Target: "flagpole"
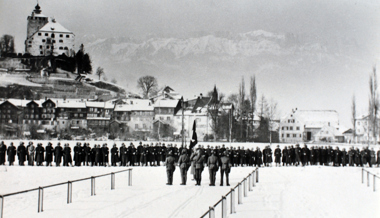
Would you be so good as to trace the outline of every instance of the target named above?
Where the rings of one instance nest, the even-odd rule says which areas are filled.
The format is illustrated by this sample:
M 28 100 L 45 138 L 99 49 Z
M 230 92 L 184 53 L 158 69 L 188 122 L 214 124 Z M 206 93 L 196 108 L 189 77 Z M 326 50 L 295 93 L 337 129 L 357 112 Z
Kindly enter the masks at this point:
M 230 111 L 229 116 L 229 125 L 230 123 L 229 127 L 230 125 L 229 131 L 230 129 L 230 141 L 229 139 L 230 143 L 230 147 L 232 143 L 232 105 Z
M 181 134 L 182 132 L 182 146 L 184 146 L 185 139 L 184 136 L 185 136 L 184 131 L 184 105 L 183 96 L 180 101 L 181 101 L 182 113 L 182 129 Z

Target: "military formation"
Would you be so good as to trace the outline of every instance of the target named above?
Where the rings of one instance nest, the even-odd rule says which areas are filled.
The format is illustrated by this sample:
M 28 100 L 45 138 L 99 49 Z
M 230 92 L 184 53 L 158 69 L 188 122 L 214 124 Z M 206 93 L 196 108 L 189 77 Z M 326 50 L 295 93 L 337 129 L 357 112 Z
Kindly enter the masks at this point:
M 197 183 L 194 185 L 201 185 L 203 171 L 206 166 L 209 172 L 210 186 L 215 186 L 217 171 L 220 171 L 220 185 L 223 185 L 223 178 L 226 178 L 226 185 L 229 185 L 229 173 L 232 167 L 242 166 L 265 167 L 272 166 L 273 162 L 278 166 L 303 166 L 310 165 L 371 167 L 380 165 L 380 149 L 376 153 L 374 148 L 365 147 L 359 148 L 350 147 L 347 151 L 343 148 L 327 146 L 312 146 L 309 148 L 306 144 L 301 147 L 299 144 L 286 146 L 281 150 L 278 144 L 274 150 L 268 145 L 262 151 L 258 146 L 256 149 L 252 148 L 217 146 L 208 146 L 198 145 L 190 150 L 185 146 L 176 147 L 177 145 L 161 143 L 147 143 L 139 142 L 136 147 L 132 142 L 127 146 L 123 143 L 119 148 L 115 143 L 110 149 L 106 143 L 102 145 L 96 144 L 92 146 L 88 143 L 77 143 L 72 149 L 68 143 L 62 145 L 59 141 L 54 148 L 50 142 L 44 147 L 41 142 L 35 145 L 31 141 L 26 145 L 22 141 L 17 147 L 11 142 L 8 147 L 4 142 L 0 142 L 0 165 L 5 165 L 7 160 L 9 166 L 13 166 L 17 155 L 18 161 L 18 165 L 24 166 L 25 162 L 30 166 L 54 166 L 78 166 L 159 166 L 163 164 L 166 166 L 168 180 L 167 185 L 173 185 L 173 174 L 177 166 L 179 167 L 181 176 L 181 185 L 186 185 L 188 170 L 193 176 L 193 180 Z

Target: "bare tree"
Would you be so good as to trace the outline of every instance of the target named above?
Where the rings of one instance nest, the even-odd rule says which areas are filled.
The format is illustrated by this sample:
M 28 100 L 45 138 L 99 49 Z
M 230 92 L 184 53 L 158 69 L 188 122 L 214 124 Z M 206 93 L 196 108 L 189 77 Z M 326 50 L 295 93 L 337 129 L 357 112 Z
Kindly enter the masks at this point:
M 373 71 L 371 76 L 370 74 L 369 85 L 370 89 L 369 104 L 369 117 L 371 124 L 372 133 L 374 138 L 374 142 L 376 143 L 377 137 L 377 118 L 379 106 L 379 98 L 377 90 L 377 80 L 376 69 L 374 66 Z
M 245 98 L 245 86 L 244 77 L 243 75 L 242 80 L 239 86 L 239 106 L 240 118 L 241 138 L 243 138 L 243 110 Z
M 218 127 L 219 112 L 220 104 L 218 93 L 216 86 L 215 85 L 213 91 L 211 95 L 211 99 L 209 103 L 207 108 L 208 112 L 208 116 L 209 114 L 211 118 L 211 129 L 213 130 L 214 136 L 214 141 L 216 140 L 218 133 L 219 128 Z
M 270 145 L 272 142 L 272 131 L 274 131 L 274 120 L 276 119 L 277 115 L 277 108 L 278 104 L 272 98 L 267 108 L 267 117 L 269 120 L 269 129 L 270 137 L 269 135 Z
M 250 95 L 251 107 L 252 119 L 252 123 L 254 119 L 255 108 L 256 110 L 256 104 L 257 94 L 256 89 L 255 76 L 253 76 L 251 77 L 250 86 Z M 253 122 L 252 124 L 252 131 L 253 129 Z M 247 134 L 248 136 L 248 132 L 247 130 Z
M 14 37 L 6 34 L 7 35 L 3 35 L 0 39 L 0 56 L 3 56 L 7 54 L 13 53 L 15 52 L 14 45 Z
M 355 141 L 356 137 L 356 102 L 355 95 L 353 95 L 352 98 L 352 104 L 351 108 L 352 112 L 352 116 L 353 132 L 353 141 Z
M 144 98 L 146 99 L 156 94 L 157 93 L 158 85 L 156 78 L 152 76 L 143 76 L 138 79 L 137 84 L 138 90 L 139 88 Z
M 98 77 L 100 81 L 101 75 L 102 77 L 105 73 L 103 68 L 102 67 L 98 67 L 95 74 L 98 76 Z

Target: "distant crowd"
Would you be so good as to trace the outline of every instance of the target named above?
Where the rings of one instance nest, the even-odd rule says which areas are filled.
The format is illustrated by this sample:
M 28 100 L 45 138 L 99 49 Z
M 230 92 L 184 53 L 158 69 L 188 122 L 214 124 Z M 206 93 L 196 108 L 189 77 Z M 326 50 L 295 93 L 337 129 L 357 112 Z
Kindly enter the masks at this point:
M 136 147 L 132 142 L 127 146 L 123 143 L 119 148 L 115 143 L 110 149 L 106 143 L 102 145 L 98 144 L 91 147 L 89 143 L 77 143 L 72 149 L 67 143 L 62 145 L 59 141 L 54 148 L 50 142 L 44 147 L 41 142 L 36 145 L 29 141 L 27 145 L 21 141 L 17 148 L 12 142 L 8 145 L 1 141 L 0 148 L 0 165 L 5 165 L 7 160 L 10 166 L 14 165 L 17 156 L 19 165 L 24 166 L 26 161 L 29 166 L 35 165 L 40 166 L 56 166 L 122 166 L 159 166 L 164 163 L 169 154 L 174 158 L 174 162 L 177 164 L 181 154 L 186 153 L 190 156 L 195 149 L 189 149 L 185 146 L 178 147 L 172 144 L 139 142 Z M 314 165 L 337 166 L 367 166 L 371 167 L 374 165 L 379 167 L 380 163 L 380 149 L 376 153 L 373 148 L 363 147 L 362 149 L 351 147 L 347 150 L 344 147 L 341 151 L 338 146 L 335 149 L 330 146 L 311 146 L 310 148 L 306 145 L 301 146 L 297 144 L 294 146 L 285 146 L 282 150 L 278 145 L 273 151 L 271 146 L 266 146 L 262 151 L 259 147 L 248 149 L 244 149 L 244 147 L 209 146 L 197 145 L 196 148 L 200 150 L 205 157 L 206 162 L 213 152 L 217 158 L 221 158 L 226 150 L 225 156 L 229 157 L 232 166 L 272 166 L 273 162 L 276 166 L 299 166 Z

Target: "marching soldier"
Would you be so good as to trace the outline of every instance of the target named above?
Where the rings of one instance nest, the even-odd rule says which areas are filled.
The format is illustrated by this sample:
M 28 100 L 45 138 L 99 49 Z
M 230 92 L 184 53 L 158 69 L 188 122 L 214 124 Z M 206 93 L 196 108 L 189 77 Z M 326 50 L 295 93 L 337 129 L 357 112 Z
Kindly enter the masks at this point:
M 216 174 L 216 173 L 219 168 L 219 162 L 217 157 L 216 156 L 216 152 L 217 151 L 213 150 L 210 157 L 208 159 L 207 163 L 209 170 L 210 184 L 208 185 L 213 186 L 215 186 Z
M 168 153 L 168 157 L 167 157 L 165 162 L 167 174 L 167 181 L 166 185 L 172 185 L 173 181 L 173 174 L 175 170 L 175 158 L 173 156 L 172 151 L 169 151 Z
M 196 156 L 192 159 L 195 161 L 195 173 L 196 185 L 199 186 L 201 185 L 201 175 L 204 168 L 205 156 L 203 152 L 203 149 L 199 148 L 198 148 Z
M 231 165 L 230 158 L 228 156 L 228 152 L 226 151 L 224 151 L 223 156 L 221 158 L 221 163 L 220 167 L 221 171 L 221 179 L 220 186 L 223 186 L 223 179 L 224 173 L 226 176 L 226 185 L 229 186 L 230 186 L 229 181 L 229 175 L 231 167 L 232 163 Z
M 186 185 L 187 179 L 187 173 L 190 166 L 191 165 L 189 156 L 186 148 L 183 148 L 181 152 L 182 152 L 182 154 L 179 158 L 178 163 L 180 168 L 181 178 L 182 183 L 179 185 Z

